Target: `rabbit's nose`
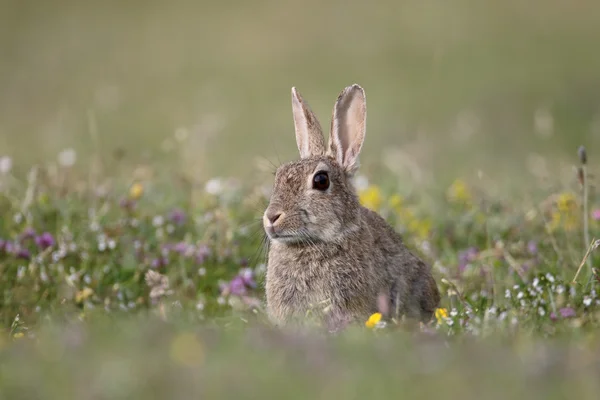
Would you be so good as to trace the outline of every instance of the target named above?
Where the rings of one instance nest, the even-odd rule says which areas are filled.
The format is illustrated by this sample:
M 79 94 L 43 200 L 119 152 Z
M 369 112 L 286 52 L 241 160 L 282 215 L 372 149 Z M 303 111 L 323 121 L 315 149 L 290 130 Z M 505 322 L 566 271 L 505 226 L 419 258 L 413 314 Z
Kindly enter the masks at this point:
M 266 216 L 270 223 L 273 224 L 280 218 L 283 213 L 278 211 L 269 211 Z

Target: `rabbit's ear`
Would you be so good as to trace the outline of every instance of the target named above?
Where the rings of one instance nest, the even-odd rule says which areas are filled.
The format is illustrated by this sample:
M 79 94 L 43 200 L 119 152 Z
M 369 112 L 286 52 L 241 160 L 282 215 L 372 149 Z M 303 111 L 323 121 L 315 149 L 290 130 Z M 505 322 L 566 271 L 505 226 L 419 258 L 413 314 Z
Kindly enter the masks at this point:
M 292 89 L 292 105 L 296 139 L 297 144 L 301 158 L 306 158 L 310 156 L 321 155 L 325 155 L 325 142 L 320 124 L 315 115 L 294 86 Z
M 349 174 L 353 174 L 358 167 L 358 156 L 365 138 L 366 124 L 366 98 L 364 90 L 361 86 L 355 84 L 344 89 L 339 95 L 334 107 L 330 133 L 328 154 L 332 155 L 344 168 Z

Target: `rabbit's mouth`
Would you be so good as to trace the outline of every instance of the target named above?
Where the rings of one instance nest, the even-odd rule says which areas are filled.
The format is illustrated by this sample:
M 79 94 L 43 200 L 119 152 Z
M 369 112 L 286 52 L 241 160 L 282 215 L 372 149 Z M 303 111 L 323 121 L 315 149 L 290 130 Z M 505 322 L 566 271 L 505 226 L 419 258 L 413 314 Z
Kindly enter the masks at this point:
M 289 244 L 306 244 L 313 243 L 318 240 L 313 237 L 306 232 L 302 231 L 284 231 L 273 229 L 273 227 L 267 227 L 265 230 L 270 240 L 282 243 Z

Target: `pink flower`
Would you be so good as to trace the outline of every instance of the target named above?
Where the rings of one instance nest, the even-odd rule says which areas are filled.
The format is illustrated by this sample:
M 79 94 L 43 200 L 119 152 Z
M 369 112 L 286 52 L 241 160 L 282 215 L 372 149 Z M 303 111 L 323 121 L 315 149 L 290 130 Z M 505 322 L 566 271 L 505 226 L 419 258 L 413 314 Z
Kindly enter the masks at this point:
M 592 218 L 597 221 L 599 221 L 600 219 L 600 209 L 596 209 L 592 211 Z

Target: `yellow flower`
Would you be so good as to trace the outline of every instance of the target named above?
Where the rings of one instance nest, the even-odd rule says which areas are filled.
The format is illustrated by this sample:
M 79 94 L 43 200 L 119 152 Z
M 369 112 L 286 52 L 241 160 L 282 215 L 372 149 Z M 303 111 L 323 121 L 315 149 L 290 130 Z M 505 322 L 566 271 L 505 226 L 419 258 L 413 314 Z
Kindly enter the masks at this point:
M 381 191 L 378 186 L 374 185 L 370 186 L 359 194 L 359 201 L 363 206 L 372 210 L 377 211 L 381 205 L 382 201 Z
M 80 303 L 86 300 L 87 299 L 94 293 L 92 289 L 87 287 L 82 290 L 77 292 L 75 296 L 75 299 L 77 303 Z
M 451 185 L 448 189 L 446 194 L 448 199 L 450 202 L 461 203 L 467 205 L 471 204 L 472 199 L 472 195 L 465 181 L 457 178 Z
M 409 222 L 408 227 L 409 231 L 410 231 L 419 238 L 423 240 L 428 238 L 431 231 L 432 222 L 428 219 L 413 219 Z
M 435 316 L 437 320 L 438 324 L 444 323 L 442 322 L 445 320 L 443 319 L 448 317 L 448 313 L 446 308 L 437 308 L 435 312 Z
M 577 203 L 575 195 L 572 193 L 565 192 L 560 194 L 557 199 L 557 206 L 558 210 L 562 213 L 566 213 L 571 212 L 577 209 Z
M 556 201 L 556 207 L 552 213 L 548 225 L 549 231 L 553 232 L 560 228 L 564 229 L 566 231 L 573 231 L 578 229 L 581 221 L 581 214 L 577 202 L 576 195 L 566 192 L 558 195 Z
M 22 332 L 18 332 L 13 335 L 13 338 L 18 339 L 20 339 L 24 337 L 24 333 Z
M 142 196 L 144 192 L 144 188 L 142 184 L 138 183 L 136 183 L 131 186 L 129 193 L 130 198 L 137 200 L 138 199 Z
M 398 213 L 400 213 L 403 205 L 404 200 L 403 197 L 397 194 L 395 194 L 391 196 L 389 200 L 389 204 L 392 209 Z
M 373 328 L 380 322 L 382 318 L 382 314 L 380 313 L 373 313 L 365 323 L 365 326 L 372 329 Z
M 177 335 L 173 340 L 170 347 L 170 356 L 173 361 L 179 364 L 184 365 L 189 367 L 198 366 L 202 364 L 204 360 L 204 348 L 202 344 L 198 339 L 195 334 L 187 332 Z

